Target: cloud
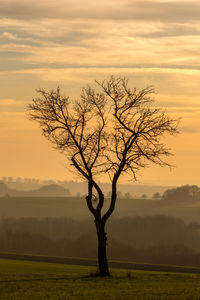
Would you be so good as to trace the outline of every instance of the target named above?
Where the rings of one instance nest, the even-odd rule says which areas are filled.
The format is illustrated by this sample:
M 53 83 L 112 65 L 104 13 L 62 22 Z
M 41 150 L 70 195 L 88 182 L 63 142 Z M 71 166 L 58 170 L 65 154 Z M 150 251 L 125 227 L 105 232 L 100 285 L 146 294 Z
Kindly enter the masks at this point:
M 3 35 L 9 36 L 17 38 L 8 41 L 0 42 L 0 51 L 6 53 L 13 53 L 13 58 L 16 53 L 22 52 L 22 58 L 18 57 L 15 63 L 24 68 L 25 63 L 28 65 L 45 67 L 49 64 L 50 67 L 56 66 L 76 67 L 80 66 L 85 67 L 90 66 L 97 67 L 156 68 L 193 69 L 200 70 L 200 54 L 198 50 L 200 46 L 200 40 L 195 36 L 174 36 L 167 36 L 163 39 L 159 39 L 155 37 L 147 39 L 144 35 L 158 34 L 159 30 L 164 30 L 163 26 L 152 24 L 148 27 L 143 23 L 135 26 L 130 22 L 108 22 L 100 24 L 96 21 L 90 20 L 85 29 L 83 21 L 64 23 L 55 21 L 49 22 L 37 22 L 36 29 L 34 22 L 27 22 L 28 26 L 20 24 L 17 32 L 13 30 L 13 23 L 10 24 L 10 31 L 3 31 Z M 27 27 L 29 32 L 28 37 Z M 166 27 L 165 32 L 168 32 Z
M 5 38 L 9 40 L 17 40 L 17 36 L 15 34 L 8 32 L 3 32 L 0 37 L 1 38 Z
M 11 11 L 16 14 L 19 8 L 15 10 L 13 6 L 19 6 L 22 19 L 9 19 L 9 12 L 6 19 L 2 19 L 0 27 L 0 37 L 1 69 L 22 69 L 37 68 L 80 67 L 137 68 L 148 69 L 157 68 L 164 69 L 169 68 L 189 70 L 200 70 L 200 55 L 199 51 L 200 43 L 198 36 L 200 32 L 198 24 L 180 24 L 162 23 L 156 19 L 148 20 L 148 27 L 145 18 L 145 9 L 149 10 L 149 19 L 156 5 L 157 9 L 163 5 L 171 7 L 171 5 L 180 5 L 180 1 L 173 2 L 151 1 L 109 1 L 104 0 L 100 2 L 82 1 L 75 2 L 58 0 L 58 2 L 48 1 L 43 1 L 40 6 L 38 1 L 31 1 L 8 0 L 7 2 L 0 0 L 4 11 L 7 6 L 7 12 Z M 133 11 L 133 19 L 129 18 L 123 20 L 106 18 L 101 20 L 101 9 L 109 13 L 119 10 L 123 17 L 123 9 Z M 87 18 L 87 13 L 84 8 L 79 16 L 79 13 L 83 5 L 90 11 L 99 9 L 99 17 Z M 28 15 L 29 10 L 33 13 L 40 9 L 37 19 L 23 17 Z M 135 11 L 141 10 L 141 17 L 134 17 Z M 61 9 L 61 14 L 66 13 L 68 17 L 65 18 L 59 17 Z M 52 9 L 55 14 L 50 20 Z M 188 2 L 184 2 L 182 6 L 189 5 Z M 70 15 L 70 10 L 74 11 L 74 15 Z M 43 17 L 46 13 L 49 17 Z M 194 2 L 195 6 L 199 2 Z M 142 12 L 144 7 L 144 16 Z M 193 8 L 193 3 L 190 2 Z
M 74 95 L 79 96 L 81 88 L 87 84 L 94 84 L 94 79 L 101 80 L 111 77 L 110 75 L 120 76 L 129 78 L 130 86 L 139 88 L 143 88 L 149 85 L 153 85 L 157 93 L 155 98 L 160 106 L 167 107 L 184 107 L 184 109 L 194 107 L 194 111 L 199 105 L 199 89 L 200 73 L 198 70 L 176 69 L 145 68 L 131 67 L 127 68 L 111 67 L 79 67 L 72 66 L 70 67 L 61 67 L 32 68 L 20 70 L 2 71 L 0 73 L 0 78 L 4 88 L 8 80 L 13 87 L 18 81 L 18 97 L 23 95 L 26 90 L 24 97 L 26 99 L 30 99 L 35 89 L 42 87 L 50 89 L 60 84 L 64 91 L 70 92 L 70 95 Z M 13 92 L 6 89 L 7 93 L 12 100 L 15 96 Z M 3 97 L 7 97 L 5 93 Z M 23 85 L 25 81 L 26 86 Z
M 167 1 L 135 1 L 131 0 L 127 1 L 111 0 L 94 1 L 90 0 L 81 0 L 77 1 L 67 0 L 59 0 L 55 2 L 48 0 L 43 1 L 33 0 L 25 1 L 27 0 L 1 0 L 0 3 L 1 7 L 0 16 L 4 18 L 29 19 L 51 18 L 53 19 L 68 18 L 114 20 L 143 20 L 169 22 L 179 22 L 183 23 L 188 22 L 199 22 L 200 3 L 197 1 L 175 1 L 171 2 Z
M 5 112 L 21 112 L 25 111 L 26 106 L 27 102 L 22 100 L 8 99 L 0 99 L 0 113 Z
M 138 32 L 137 35 L 138 36 L 152 39 L 153 38 L 161 38 L 174 37 L 185 36 L 183 37 L 192 36 L 196 36 L 196 37 L 200 35 L 200 31 L 199 26 L 198 24 L 180 24 L 174 23 L 172 24 L 168 23 L 164 23 L 166 24 L 160 23 L 162 24 L 156 24 L 156 27 L 155 24 L 153 30 L 149 30 L 142 32 Z

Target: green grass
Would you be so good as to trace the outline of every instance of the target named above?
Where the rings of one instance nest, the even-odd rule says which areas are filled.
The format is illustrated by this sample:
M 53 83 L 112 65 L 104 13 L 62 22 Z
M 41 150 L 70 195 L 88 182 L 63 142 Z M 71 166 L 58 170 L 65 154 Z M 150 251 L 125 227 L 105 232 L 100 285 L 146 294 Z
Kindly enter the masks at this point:
M 168 273 L 141 271 L 131 271 L 115 269 L 111 270 L 112 276 L 108 278 L 89 277 L 88 275 L 95 271 L 95 268 L 89 267 L 66 265 L 46 263 L 8 260 L 0 259 L 0 299 L 7 300 L 32 300 L 49 299 L 53 300 L 68 299 L 134 299 L 200 299 L 200 274 L 188 274 Z

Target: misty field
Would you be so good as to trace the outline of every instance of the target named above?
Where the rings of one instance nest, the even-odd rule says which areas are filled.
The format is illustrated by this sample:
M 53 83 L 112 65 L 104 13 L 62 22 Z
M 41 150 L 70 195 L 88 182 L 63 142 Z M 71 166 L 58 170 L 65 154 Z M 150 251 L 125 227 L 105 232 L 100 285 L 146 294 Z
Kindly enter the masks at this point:
M 101 278 L 88 276 L 95 272 L 95 268 L 91 267 L 77 266 L 56 264 L 18 261 L 12 260 L 4 260 L 0 259 L 0 299 L 11 299 L 15 300 L 28 299 L 79 299 L 166 299 L 199 299 L 200 293 L 200 274 L 185 274 L 157 272 L 141 271 L 131 271 L 115 269 L 111 270 L 112 276 L 109 278 Z

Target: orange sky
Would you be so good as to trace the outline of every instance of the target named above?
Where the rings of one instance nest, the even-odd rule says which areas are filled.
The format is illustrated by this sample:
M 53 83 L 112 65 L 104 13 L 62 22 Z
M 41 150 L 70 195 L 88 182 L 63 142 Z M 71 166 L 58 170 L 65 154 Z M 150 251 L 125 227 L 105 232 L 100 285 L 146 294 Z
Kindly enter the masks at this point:
M 59 0 L 55 2 L 47 0 L 42 2 L 37 0 L 0 0 L 1 7 L 0 14 L 0 78 L 1 82 L 0 105 L 0 151 L 1 163 L 0 176 L 25 177 L 47 179 L 59 179 L 64 180 L 77 179 L 65 169 L 67 162 L 59 153 L 52 149 L 51 145 L 42 137 L 37 125 L 27 120 L 25 112 L 25 107 L 35 95 L 35 89 L 42 88 L 50 89 L 60 85 L 63 92 L 77 98 L 82 87 L 88 84 L 93 84 L 94 79 L 100 80 L 108 77 L 112 74 L 129 78 L 130 86 L 142 88 L 152 84 L 157 92 L 156 99 L 159 106 L 166 107 L 169 113 L 175 116 L 181 116 L 180 135 L 166 140 L 175 155 L 169 161 L 177 166 L 171 173 L 167 168 L 152 167 L 141 171 L 140 183 L 176 185 L 188 183 L 200 185 L 200 99 L 199 95 L 200 69 L 200 23 L 199 19 L 200 7 L 199 1 L 155 1 L 111 0 L 96 2 L 90 0 L 80 1 Z

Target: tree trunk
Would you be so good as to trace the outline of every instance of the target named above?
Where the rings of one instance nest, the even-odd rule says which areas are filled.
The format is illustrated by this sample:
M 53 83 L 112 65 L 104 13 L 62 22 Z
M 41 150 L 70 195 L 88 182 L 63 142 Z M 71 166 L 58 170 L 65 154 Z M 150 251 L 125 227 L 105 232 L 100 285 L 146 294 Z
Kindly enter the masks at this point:
M 108 265 L 106 250 L 107 242 L 107 238 L 105 230 L 105 225 L 100 221 L 95 220 L 97 232 L 98 242 L 98 261 L 99 271 L 99 275 L 103 277 L 110 276 Z

